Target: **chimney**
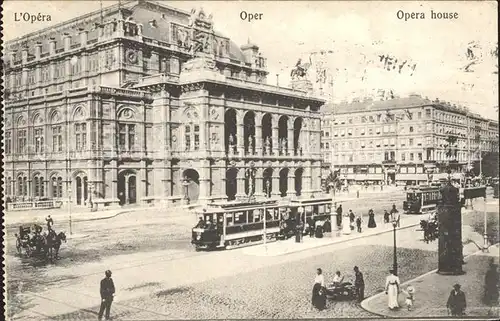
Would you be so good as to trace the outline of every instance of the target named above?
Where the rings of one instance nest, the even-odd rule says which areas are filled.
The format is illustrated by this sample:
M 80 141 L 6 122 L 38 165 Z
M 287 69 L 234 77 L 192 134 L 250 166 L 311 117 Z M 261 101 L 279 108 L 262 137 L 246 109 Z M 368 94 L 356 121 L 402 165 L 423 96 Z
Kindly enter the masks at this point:
M 88 35 L 88 31 L 82 28 L 79 28 L 80 42 L 82 47 L 86 46 L 87 45 Z
M 68 33 L 64 33 L 63 35 L 64 51 L 69 51 L 71 48 L 71 37 Z
M 23 48 L 22 49 L 21 54 L 22 60 L 22 64 L 27 64 L 28 60 L 28 49 L 29 48 L 25 47 Z
M 10 52 L 10 66 L 13 67 L 14 67 L 15 63 L 16 55 L 17 51 L 15 50 L 14 50 Z
M 250 43 L 250 40 L 248 40 L 248 43 L 240 47 L 247 62 L 252 62 L 253 64 L 253 57 L 254 57 L 258 54 L 259 48 L 257 45 Z
M 56 42 L 55 38 L 51 37 L 49 41 L 49 55 L 55 55 L 56 51 Z
M 42 43 L 38 41 L 37 43 L 36 41 L 35 48 L 35 59 L 38 60 L 41 58 L 42 44 Z

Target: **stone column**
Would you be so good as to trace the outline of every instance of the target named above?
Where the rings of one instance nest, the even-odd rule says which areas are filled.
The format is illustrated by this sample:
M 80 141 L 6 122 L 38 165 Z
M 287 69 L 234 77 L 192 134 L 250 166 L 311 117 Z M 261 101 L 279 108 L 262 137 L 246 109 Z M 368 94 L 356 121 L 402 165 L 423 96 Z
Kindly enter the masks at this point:
M 302 195 L 305 197 L 310 197 L 312 192 L 311 183 L 311 174 L 312 176 L 311 169 L 311 161 L 306 161 L 304 167 L 302 183 L 303 183 L 301 196 Z
M 264 192 L 263 177 L 263 168 L 259 167 L 257 169 L 256 167 L 255 178 L 255 194 L 254 194 L 256 198 L 261 198 L 265 196 Z
M 256 155 L 261 156 L 263 155 L 263 144 L 262 127 L 259 123 L 259 125 L 256 124 L 255 129 L 255 151 Z
M 272 176 L 272 188 L 271 197 L 280 197 L 281 193 L 280 194 L 280 189 L 279 172 L 278 168 L 274 168 Z
M 88 37 L 88 31 L 83 29 L 84 28 L 79 28 L 80 39 L 81 47 L 85 47 L 87 45 Z
M 247 168 L 241 167 L 240 167 L 237 173 L 237 189 L 236 198 L 243 198 L 246 196 L 245 191 L 245 169 Z
M 28 60 L 28 48 L 23 48 L 21 52 L 22 62 L 23 66 L 25 64 L 27 64 Z
M 42 44 L 41 42 L 36 42 L 35 47 L 35 59 L 38 60 L 41 58 Z
M 294 155 L 293 152 L 293 128 L 294 127 L 290 128 L 290 122 L 293 126 L 293 121 L 290 121 L 289 119 L 288 124 L 289 122 L 288 130 L 287 144 L 287 155 Z
M 236 116 L 237 122 L 237 149 L 237 153 L 241 158 L 244 154 L 244 129 L 243 116 L 243 112 L 238 111 Z
M 279 138 L 278 123 L 273 121 L 275 120 L 273 118 L 272 131 L 272 154 L 275 155 L 279 155 L 279 143 L 278 145 Z
M 201 161 L 202 166 L 200 172 L 200 176 L 199 180 L 200 184 L 199 195 L 199 199 L 202 204 L 207 203 L 208 200 L 210 196 L 210 185 L 209 187 L 210 181 L 210 163 L 208 160 L 205 160 Z
M 69 51 L 71 48 L 71 37 L 68 33 L 64 33 L 63 38 L 64 51 Z

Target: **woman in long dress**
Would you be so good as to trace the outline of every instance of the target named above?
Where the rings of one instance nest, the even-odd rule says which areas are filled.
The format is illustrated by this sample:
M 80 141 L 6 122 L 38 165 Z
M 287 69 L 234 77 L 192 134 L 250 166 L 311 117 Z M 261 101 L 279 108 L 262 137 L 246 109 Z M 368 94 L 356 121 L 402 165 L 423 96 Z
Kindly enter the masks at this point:
M 386 279 L 385 292 L 388 296 L 388 305 L 389 309 L 393 310 L 394 309 L 399 308 L 398 299 L 398 295 L 400 286 L 400 282 L 399 277 L 395 275 L 395 271 L 391 269 L 390 274 Z
M 351 231 L 350 218 L 348 213 L 346 213 L 343 218 L 342 221 L 342 225 L 343 225 L 342 229 L 342 233 L 345 234 L 351 234 Z
M 376 228 L 376 223 L 374 217 L 374 211 L 371 209 L 370 208 L 368 215 L 369 215 L 368 228 Z
M 324 277 L 322 274 L 322 269 L 318 267 L 316 277 L 314 281 L 314 284 L 312 292 L 312 299 L 311 301 L 313 306 L 319 310 L 323 310 L 326 306 L 326 293 Z

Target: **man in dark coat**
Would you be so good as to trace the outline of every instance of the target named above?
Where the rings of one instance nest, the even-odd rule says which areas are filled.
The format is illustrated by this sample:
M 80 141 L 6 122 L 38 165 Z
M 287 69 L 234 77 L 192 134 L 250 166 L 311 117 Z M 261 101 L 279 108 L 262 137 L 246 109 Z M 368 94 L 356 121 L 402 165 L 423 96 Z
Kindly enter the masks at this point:
M 114 295 L 115 289 L 114 283 L 111 277 L 112 272 L 108 269 L 105 273 L 105 278 L 101 280 L 100 287 L 101 303 L 98 319 L 101 320 L 105 309 L 106 310 L 105 319 L 109 321 L 110 315 L 110 310 Z
M 51 231 L 52 229 L 52 225 L 53 227 L 54 222 L 50 215 L 48 215 L 45 220 L 46 220 L 47 228 L 48 231 Z
M 365 287 L 363 275 L 362 273 L 357 266 L 354 267 L 355 277 L 355 281 L 354 283 L 356 291 L 356 295 L 358 302 L 361 302 L 364 298 L 364 289 Z
M 463 316 L 465 312 L 466 306 L 466 299 L 465 294 L 464 292 L 460 290 L 460 284 L 455 284 L 453 289 L 450 294 L 446 305 L 449 312 L 452 316 Z
M 342 209 L 342 205 L 340 204 L 336 211 L 337 213 L 337 222 L 336 222 L 338 227 L 340 227 L 342 224 L 342 215 L 343 211 Z

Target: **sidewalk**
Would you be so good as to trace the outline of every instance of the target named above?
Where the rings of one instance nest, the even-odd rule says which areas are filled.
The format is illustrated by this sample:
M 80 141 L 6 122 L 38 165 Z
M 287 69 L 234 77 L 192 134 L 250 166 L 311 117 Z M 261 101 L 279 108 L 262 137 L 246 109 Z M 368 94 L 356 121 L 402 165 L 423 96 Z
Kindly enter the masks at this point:
M 341 233 L 341 231 L 335 232 L 333 236 L 324 235 L 324 237 L 319 239 L 315 238 L 311 238 L 308 236 L 304 236 L 302 243 L 296 243 L 294 237 L 284 241 L 280 241 L 269 243 L 265 245 L 261 244 L 242 249 L 243 253 L 247 255 L 258 256 L 278 256 L 290 254 L 339 243 L 361 238 L 392 232 L 393 228 L 391 224 L 385 224 L 381 223 L 376 228 L 370 229 L 364 227 L 362 234 L 354 231 L 347 235 Z M 427 215 L 405 215 L 401 217 L 401 227 L 396 230 L 419 226 L 420 220 L 427 217 Z
M 467 307 L 466 311 L 467 317 L 487 317 L 490 309 L 482 302 L 482 298 L 484 289 L 484 279 L 489 263 L 490 259 L 494 259 L 498 265 L 499 244 L 489 247 L 489 252 L 485 253 L 477 251 L 477 247 L 467 245 L 464 249 L 464 255 L 468 255 L 465 259 L 467 264 L 463 265 L 463 270 L 467 273 L 457 276 L 448 276 L 437 274 L 435 270 L 427 273 L 415 279 L 402 283 L 402 289 L 405 289 L 405 285 L 412 284 L 416 289 L 414 305 L 412 312 L 403 307 L 397 311 L 392 311 L 387 308 L 387 298 L 384 292 L 380 293 L 368 298 L 361 303 L 362 308 L 372 313 L 386 317 L 411 318 L 434 317 L 449 317 L 446 307 L 446 302 L 454 284 L 459 283 L 466 295 Z M 490 311 L 490 317 L 497 319 L 500 317 L 500 309 L 497 307 Z M 400 306 L 404 307 L 404 295 L 400 295 L 399 300 Z
M 179 210 L 189 210 L 193 205 L 187 205 L 167 207 L 159 205 L 160 206 L 144 206 L 124 207 L 113 209 L 92 212 L 87 209 L 77 208 L 73 208 L 71 212 L 72 221 L 77 222 L 99 220 L 112 218 L 122 214 L 138 211 L 147 210 L 164 210 L 168 209 L 168 213 L 175 213 Z M 6 226 L 13 225 L 30 224 L 34 223 L 45 224 L 45 216 L 50 215 L 56 222 L 69 222 L 70 211 L 67 209 L 53 209 L 30 211 L 16 211 L 6 212 L 4 216 Z

